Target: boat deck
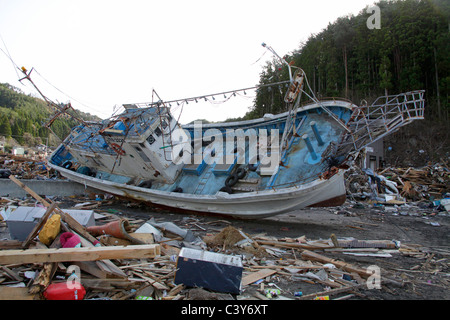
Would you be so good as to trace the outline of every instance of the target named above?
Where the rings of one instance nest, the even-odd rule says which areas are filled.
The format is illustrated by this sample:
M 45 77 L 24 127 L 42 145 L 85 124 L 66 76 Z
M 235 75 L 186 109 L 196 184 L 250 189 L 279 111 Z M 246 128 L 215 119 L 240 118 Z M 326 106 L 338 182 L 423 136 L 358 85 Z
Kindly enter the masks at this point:
M 327 163 L 321 163 L 321 155 L 332 141 L 337 143 L 342 131 L 343 127 L 333 119 L 316 112 L 298 115 L 298 126 L 297 136 L 291 137 L 289 146 L 282 158 L 282 165 L 275 169 L 273 175 L 262 175 L 260 169 L 262 163 L 257 162 L 255 171 L 248 170 L 250 146 L 246 145 L 245 163 L 239 164 L 235 162 L 230 164 L 208 164 L 203 161 L 201 164 L 187 164 L 175 183 L 170 185 L 158 183 L 152 184 L 152 189 L 164 191 L 171 191 L 178 190 L 184 193 L 203 195 L 214 194 L 225 186 L 226 179 L 240 168 L 245 169 L 246 173 L 232 188 L 234 193 L 243 192 L 248 192 L 272 188 L 285 187 L 312 181 L 327 169 Z M 303 137 L 304 133 L 308 135 L 312 146 L 318 158 L 313 160 Z M 310 123 L 315 122 L 320 135 L 323 141 L 323 145 L 319 145 Z M 348 120 L 351 111 L 346 111 L 339 115 L 342 120 Z M 214 144 L 208 148 L 214 149 Z

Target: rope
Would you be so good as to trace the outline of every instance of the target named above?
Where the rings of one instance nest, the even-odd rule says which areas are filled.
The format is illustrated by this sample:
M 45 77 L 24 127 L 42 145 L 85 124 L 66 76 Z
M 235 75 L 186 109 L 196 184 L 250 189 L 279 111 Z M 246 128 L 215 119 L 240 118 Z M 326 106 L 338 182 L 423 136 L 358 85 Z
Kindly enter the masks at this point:
M 256 86 L 233 90 L 217 93 L 198 96 L 193 97 L 174 100 L 166 101 L 151 102 L 143 103 L 132 103 L 138 106 L 140 105 L 143 106 L 145 105 L 147 107 L 156 105 L 160 103 L 167 104 L 178 103 L 178 104 L 182 103 L 197 102 L 200 100 L 204 100 L 208 101 L 212 103 L 223 103 L 227 101 L 236 94 L 239 94 L 240 92 L 244 92 L 255 89 L 289 83 L 291 81 L 282 81 L 274 83 L 258 85 Z M 218 102 L 213 102 L 217 96 L 224 96 L 225 100 Z M 212 97 L 212 100 L 208 99 Z

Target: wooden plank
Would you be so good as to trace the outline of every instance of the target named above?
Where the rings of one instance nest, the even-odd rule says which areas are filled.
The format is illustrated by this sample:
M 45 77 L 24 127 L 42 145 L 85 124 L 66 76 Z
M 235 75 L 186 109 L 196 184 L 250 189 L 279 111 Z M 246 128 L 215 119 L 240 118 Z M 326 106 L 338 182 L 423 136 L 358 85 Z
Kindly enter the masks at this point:
M 377 248 L 396 249 L 396 246 L 397 247 L 395 242 L 391 240 L 359 240 L 353 239 L 355 240 L 339 240 L 338 243 L 339 241 L 338 247 L 347 248 Z
M 20 275 L 9 268 L 5 266 L 0 266 L 0 269 L 4 271 L 10 278 L 16 281 L 23 281 L 23 279 Z
M 145 281 L 150 283 L 153 287 L 159 290 L 164 290 L 169 291 L 170 289 L 170 288 L 163 284 L 153 279 L 138 272 L 132 271 L 133 274 L 141 278 Z M 147 274 L 148 276 L 148 273 Z
M 357 284 L 359 285 L 341 287 L 341 288 L 332 289 L 327 291 L 318 292 L 311 294 L 306 295 L 296 298 L 298 300 L 309 300 L 319 296 L 330 296 L 336 294 L 347 292 L 359 289 L 364 287 L 366 285 L 364 284 Z
M 47 207 L 50 205 L 50 204 L 41 197 L 35 192 L 20 181 L 17 179 L 12 175 L 10 175 L 9 178 L 11 180 L 19 186 L 28 193 L 34 198 L 40 202 Z
M 146 245 L 141 245 L 105 247 L 91 247 L 71 248 L 49 249 L 8 250 L 0 252 L 0 264 L 10 264 L 19 263 L 23 264 L 30 263 L 60 262 L 79 261 L 93 261 L 109 259 L 128 259 L 153 258 L 160 255 L 160 248 L 158 244 L 150 244 Z
M 102 271 L 108 274 L 120 277 L 126 278 L 127 276 L 124 272 L 115 265 L 112 261 L 108 260 L 103 260 L 101 261 L 95 261 L 95 263 L 100 269 Z M 73 232 L 79 236 L 82 244 L 82 247 L 94 247 L 93 243 L 92 243 L 86 239 L 81 235 L 75 232 Z
M 181 291 L 185 289 L 185 288 L 184 284 L 180 284 L 176 286 L 169 291 L 168 296 L 174 296 L 178 295 Z
M 272 275 L 277 272 L 276 270 L 268 269 L 264 269 L 257 271 L 243 277 L 241 283 L 242 286 L 248 285 L 261 279 L 269 276 Z
M 87 288 L 91 289 L 106 290 L 112 291 L 113 290 L 119 289 L 119 290 L 124 288 L 126 289 L 133 286 L 134 284 L 132 281 L 119 279 L 90 279 L 85 277 L 81 277 L 81 284 Z
M 102 261 L 93 262 L 95 261 L 75 261 L 77 262 L 72 262 L 72 264 L 77 265 L 81 270 L 94 276 L 101 279 L 110 277 L 112 274 L 112 272 L 106 271 L 96 264 Z
M 30 294 L 28 291 L 28 288 L 24 287 L 16 287 L 0 286 L 0 300 L 39 300 L 39 296 L 34 294 Z
M 260 245 L 266 245 L 284 248 L 303 249 L 316 250 L 316 249 L 320 250 L 323 249 L 332 248 L 334 247 L 327 244 L 317 244 L 297 243 L 296 243 L 276 241 L 256 240 L 256 242 Z
M 67 214 L 60 209 L 58 208 L 60 212 L 59 212 L 61 216 L 63 221 L 67 223 L 71 229 L 72 229 L 92 243 L 93 243 L 97 242 L 97 239 L 86 231 L 86 228 L 84 227 L 77 221 L 71 216 Z
M 22 248 L 22 246 L 23 242 L 18 240 L 3 240 L 1 241 L 0 242 L 0 250 L 7 249 L 17 249 Z
M 368 272 L 365 270 L 344 262 L 329 258 L 325 256 L 306 250 L 302 252 L 302 259 L 307 260 L 318 261 L 325 264 L 327 263 L 331 263 L 335 265 L 336 267 L 349 272 L 354 272 L 365 278 L 371 277 L 372 273 Z

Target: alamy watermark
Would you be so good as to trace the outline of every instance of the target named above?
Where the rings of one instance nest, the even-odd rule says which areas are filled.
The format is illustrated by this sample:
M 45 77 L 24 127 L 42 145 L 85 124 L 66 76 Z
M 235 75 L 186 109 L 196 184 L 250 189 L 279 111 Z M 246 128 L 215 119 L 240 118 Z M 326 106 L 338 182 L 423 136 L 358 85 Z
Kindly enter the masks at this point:
M 68 289 L 72 289 L 79 290 L 81 287 L 81 276 L 80 267 L 76 265 L 70 265 L 67 269 L 67 273 L 71 275 L 67 278 L 66 283 Z
M 371 15 L 367 20 L 366 22 L 367 28 L 371 30 L 376 29 L 381 29 L 381 11 L 379 7 L 375 5 L 374 6 L 368 7 L 366 11 L 366 13 L 371 14 Z
M 280 156 L 279 150 L 280 144 L 280 135 L 278 129 L 259 129 L 257 132 L 256 129 L 228 129 L 224 132 L 218 129 L 214 128 L 203 130 L 201 121 L 194 122 L 193 140 L 191 134 L 185 129 L 179 128 L 175 129 L 172 134 L 172 160 L 174 164 L 201 164 L 204 162 L 209 165 L 214 163 L 219 164 L 255 164 L 259 163 L 268 168 L 273 168 L 279 164 Z M 204 144 L 208 145 L 203 148 Z
M 368 278 L 366 282 L 367 288 L 370 289 L 381 289 L 381 270 L 378 266 L 374 265 L 372 265 L 367 268 L 367 273 L 371 274 Z

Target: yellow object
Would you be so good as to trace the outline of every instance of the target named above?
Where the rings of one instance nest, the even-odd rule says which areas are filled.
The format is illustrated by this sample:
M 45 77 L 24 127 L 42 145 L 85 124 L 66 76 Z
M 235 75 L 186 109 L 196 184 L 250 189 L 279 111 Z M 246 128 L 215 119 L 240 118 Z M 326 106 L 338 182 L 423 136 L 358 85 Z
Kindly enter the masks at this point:
M 49 246 L 60 232 L 61 228 L 61 216 L 58 214 L 53 214 L 47 221 L 41 230 L 39 234 L 39 239 L 42 243 Z
M 314 300 L 329 300 L 329 296 L 317 296 L 319 297 L 315 297 Z

